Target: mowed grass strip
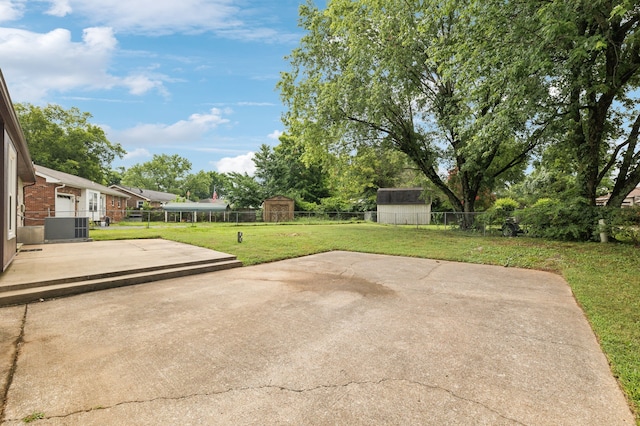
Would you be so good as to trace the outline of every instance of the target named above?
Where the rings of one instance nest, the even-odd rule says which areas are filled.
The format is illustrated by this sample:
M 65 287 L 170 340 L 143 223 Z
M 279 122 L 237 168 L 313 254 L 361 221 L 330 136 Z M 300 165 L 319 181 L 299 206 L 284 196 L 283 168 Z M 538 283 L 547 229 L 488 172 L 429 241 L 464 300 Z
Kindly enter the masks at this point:
M 167 226 L 157 222 L 137 228 L 116 226 L 91 230 L 90 235 L 94 240 L 162 238 L 208 248 L 235 255 L 247 266 L 334 250 L 341 250 L 396 255 L 544 270 L 562 274 L 568 282 L 592 326 L 611 364 L 613 373 L 619 380 L 636 414 L 636 423 L 640 425 L 640 299 L 640 249 L 626 244 L 568 243 L 522 237 L 514 238 L 490 237 L 439 228 L 388 226 L 369 223 L 323 224 L 243 224 L 237 225 L 205 223 Z M 237 232 L 243 232 L 243 243 L 237 243 Z

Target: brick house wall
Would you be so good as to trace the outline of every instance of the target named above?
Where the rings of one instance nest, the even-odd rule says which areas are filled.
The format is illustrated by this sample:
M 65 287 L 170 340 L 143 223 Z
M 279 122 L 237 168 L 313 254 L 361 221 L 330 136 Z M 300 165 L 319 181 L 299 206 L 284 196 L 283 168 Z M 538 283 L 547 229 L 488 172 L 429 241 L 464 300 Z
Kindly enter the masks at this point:
M 47 217 L 55 217 L 55 189 L 60 184 L 51 184 L 47 183 L 45 178 L 40 176 L 36 176 L 36 184 L 25 187 L 24 195 L 25 213 L 24 212 L 26 226 L 44 225 L 44 219 Z M 81 196 L 81 189 L 69 187 L 59 188 L 57 193 L 73 195 L 77 198 Z
M 35 185 L 29 185 L 24 188 L 25 220 L 25 226 L 33 226 L 44 225 L 44 219 L 47 217 L 55 217 L 56 186 L 58 194 L 66 194 L 73 195 L 77 201 L 82 194 L 82 190 L 78 188 L 68 187 L 63 187 L 58 183 L 47 183 L 45 178 L 37 175 Z M 121 220 L 125 217 L 126 211 L 126 197 L 121 197 L 109 194 L 103 194 L 105 201 L 106 216 L 109 216 L 111 222 L 116 222 Z M 78 207 L 76 202 L 75 213 L 78 214 Z
M 148 201 L 142 198 L 135 195 L 130 195 L 130 197 L 127 201 L 127 207 L 131 209 L 135 209 L 139 207 L 137 207 L 138 201 L 141 201 L 143 202 Z
M 105 194 L 106 200 L 105 209 L 106 207 L 106 214 L 112 222 L 117 222 L 123 220 L 126 216 L 127 198 L 108 194 Z

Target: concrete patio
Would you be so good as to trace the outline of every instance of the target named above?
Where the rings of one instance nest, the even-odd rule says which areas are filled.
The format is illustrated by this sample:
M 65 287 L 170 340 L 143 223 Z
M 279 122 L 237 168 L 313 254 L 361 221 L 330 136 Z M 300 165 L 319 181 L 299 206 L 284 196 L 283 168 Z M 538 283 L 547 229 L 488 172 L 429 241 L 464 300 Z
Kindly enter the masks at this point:
M 564 279 L 554 274 L 528 270 L 346 252 L 332 252 L 295 259 L 99 291 L 43 302 L 0 308 L 0 378 L 6 397 L 1 420 L 8 425 L 20 425 L 29 414 L 42 418 L 37 425 L 172 424 L 284 424 L 573 425 L 634 425 L 634 419 L 585 318 Z

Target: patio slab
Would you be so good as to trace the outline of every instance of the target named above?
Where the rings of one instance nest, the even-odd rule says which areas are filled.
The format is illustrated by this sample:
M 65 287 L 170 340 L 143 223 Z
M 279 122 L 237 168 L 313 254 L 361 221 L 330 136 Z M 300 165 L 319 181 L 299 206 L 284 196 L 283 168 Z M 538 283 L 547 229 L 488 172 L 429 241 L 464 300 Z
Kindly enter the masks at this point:
M 5 366 L 0 372 L 13 370 L 4 411 L 5 425 L 19 425 L 30 414 L 41 413 L 43 425 L 160 424 L 356 424 L 634 425 L 634 419 L 585 318 L 565 281 L 557 275 L 537 271 L 400 257 L 343 252 L 332 252 L 295 259 L 97 292 L 13 308 L 0 308 L 0 332 L 7 341 L 20 343 L 3 351 L 19 350 L 14 368 Z M 11 356 L 0 357 L 5 364 Z
M 98 241 L 50 244 L 24 245 L 7 270 L 0 275 L 0 291 L 5 287 L 28 283 L 46 282 L 56 280 L 70 280 L 77 277 L 92 277 L 125 271 L 137 271 L 144 269 L 204 261 L 217 260 L 229 258 L 228 254 L 204 248 L 162 239 L 142 239 L 136 240 Z

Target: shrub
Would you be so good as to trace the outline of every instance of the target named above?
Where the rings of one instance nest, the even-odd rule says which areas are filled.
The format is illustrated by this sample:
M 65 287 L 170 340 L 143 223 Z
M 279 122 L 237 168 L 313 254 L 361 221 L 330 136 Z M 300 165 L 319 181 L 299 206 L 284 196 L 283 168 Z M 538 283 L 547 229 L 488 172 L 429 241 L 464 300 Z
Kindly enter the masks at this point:
M 520 207 L 518 202 L 516 200 L 506 197 L 508 198 L 501 198 L 496 200 L 493 206 L 481 215 L 476 222 L 482 225 L 502 224 L 507 218 L 513 216 L 515 211 Z
M 348 211 L 349 207 L 347 202 L 341 198 L 337 197 L 330 197 L 326 198 L 322 198 L 320 203 L 319 210 L 323 212 L 341 212 Z
M 318 210 L 318 204 L 317 204 L 313 202 L 309 202 L 302 200 L 296 200 L 295 205 L 296 211 L 309 212 L 314 212 Z
M 602 230 L 608 233 L 614 240 L 630 242 L 637 246 L 640 246 L 640 205 L 628 208 L 602 208 L 603 212 L 602 217 L 605 221 L 605 226 Z
M 503 198 L 497 199 L 491 209 L 495 210 L 497 212 L 502 212 L 509 213 L 514 211 L 520 207 L 518 202 L 511 198 L 507 197 Z
M 598 212 L 596 207 L 589 205 L 586 199 L 578 198 L 560 201 L 556 199 L 544 198 L 537 201 L 533 206 L 518 213 L 521 223 L 525 224 L 530 236 L 559 240 L 582 241 L 593 239 L 597 231 Z

